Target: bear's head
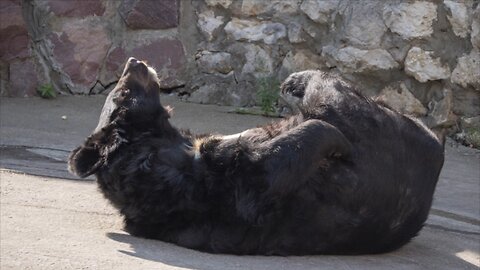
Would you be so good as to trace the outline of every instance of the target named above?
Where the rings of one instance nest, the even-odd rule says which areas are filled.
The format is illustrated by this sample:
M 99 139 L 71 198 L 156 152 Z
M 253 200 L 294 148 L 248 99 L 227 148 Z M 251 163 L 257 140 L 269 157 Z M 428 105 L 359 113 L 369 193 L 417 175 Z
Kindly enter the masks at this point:
M 115 88 L 111 91 L 107 97 L 100 116 L 97 126 L 91 135 L 88 137 L 83 145 L 73 150 L 69 158 L 69 171 L 81 177 L 85 177 L 94 173 L 102 166 L 107 163 L 109 158 L 122 144 L 127 143 L 130 139 L 143 133 L 154 132 L 162 132 L 162 128 L 170 124 L 168 122 L 169 114 L 168 110 L 161 105 L 159 96 L 160 92 L 160 88 L 158 78 L 154 69 L 150 67 L 145 63 L 134 58 L 129 58 L 126 64 L 124 71 Z

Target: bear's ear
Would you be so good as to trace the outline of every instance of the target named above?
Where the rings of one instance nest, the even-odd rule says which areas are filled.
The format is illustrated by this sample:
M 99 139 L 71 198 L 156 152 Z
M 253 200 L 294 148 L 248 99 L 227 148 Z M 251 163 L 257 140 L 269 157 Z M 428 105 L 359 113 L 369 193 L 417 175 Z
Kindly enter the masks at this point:
M 68 163 L 68 168 L 70 172 L 82 178 L 84 178 L 96 172 L 97 169 L 103 164 L 103 160 L 101 157 L 99 150 L 91 147 L 81 146 L 73 150 L 69 158 Z

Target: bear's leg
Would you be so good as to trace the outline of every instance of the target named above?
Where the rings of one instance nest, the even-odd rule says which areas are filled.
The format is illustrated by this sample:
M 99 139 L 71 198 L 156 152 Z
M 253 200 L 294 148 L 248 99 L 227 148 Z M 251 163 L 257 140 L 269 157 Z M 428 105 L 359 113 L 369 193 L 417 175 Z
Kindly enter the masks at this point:
M 279 196 L 288 194 L 294 191 L 303 184 L 306 179 L 319 168 L 322 160 L 329 159 L 348 158 L 351 150 L 351 145 L 347 138 L 335 127 L 321 120 L 309 120 L 294 128 L 266 142 L 260 144 L 257 152 L 260 156 L 259 161 L 264 163 L 264 167 L 267 174 L 266 179 L 269 185 L 268 194 Z

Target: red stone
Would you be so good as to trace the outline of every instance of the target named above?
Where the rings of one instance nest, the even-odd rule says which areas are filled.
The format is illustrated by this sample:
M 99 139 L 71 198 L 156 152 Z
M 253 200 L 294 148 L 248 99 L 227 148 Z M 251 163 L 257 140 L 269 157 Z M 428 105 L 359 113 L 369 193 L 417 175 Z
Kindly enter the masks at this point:
M 132 49 L 126 49 L 123 47 L 116 47 L 110 50 L 105 60 L 104 65 L 99 75 L 99 80 L 105 85 L 107 85 L 118 80 L 120 77 L 124 67 L 125 63 L 129 57 L 135 57 L 139 59 L 144 60 L 155 68 L 160 75 L 162 88 L 169 88 L 178 86 L 184 83 L 181 77 L 182 71 L 185 66 L 186 59 L 181 41 L 174 39 L 159 39 L 151 42 L 151 43 L 137 46 Z
M 10 61 L 16 58 L 24 58 L 29 56 L 29 37 L 26 28 L 18 26 L 12 26 L 0 30 L 0 59 L 7 61 Z
M 179 10 L 179 0 L 123 0 L 119 10 L 120 14 L 130 29 L 165 29 L 178 26 Z
M 105 29 L 100 25 L 89 25 L 81 21 L 73 21 L 63 25 L 62 32 L 56 34 L 52 33 L 49 37 L 53 45 L 53 59 L 61 65 L 62 69 L 70 78 L 75 85 L 75 89 L 72 89 L 73 92 L 82 93 L 88 93 L 89 89 L 96 83 L 100 67 L 104 60 L 111 45 L 111 43 Z
M 150 65 L 157 69 L 167 68 L 172 69 L 177 69 L 183 66 L 185 59 L 184 50 L 181 41 L 174 39 L 161 39 L 150 43 L 150 44 L 138 47 L 130 51 L 130 55 L 139 59 L 147 61 L 149 65 Z
M 111 49 L 108 54 L 103 64 L 104 64 L 100 71 L 99 76 L 99 80 L 103 86 L 110 85 L 118 80 L 121 76 L 123 69 L 123 67 L 128 57 L 124 49 L 120 47 L 116 47 Z
M 56 16 L 63 17 L 81 17 L 94 16 L 94 15 L 98 16 L 102 16 L 105 12 L 105 8 L 101 0 L 49 0 L 48 5 L 50 9 Z
M 15 97 L 27 97 L 36 95 L 36 92 L 39 84 L 36 71 L 34 62 L 30 59 L 26 59 L 28 60 L 14 62 L 10 64 L 9 70 L 10 78 L 10 89 L 8 95 Z
M 107 57 L 105 64 L 105 65 L 107 72 L 116 73 L 117 77 L 121 76 L 120 72 L 121 74 L 120 68 L 122 68 L 126 61 L 128 57 L 123 48 L 117 47 L 111 51 Z
M 79 63 L 76 62 L 74 58 L 74 44 L 70 41 L 65 33 L 63 33 L 59 36 L 52 34 L 50 38 L 53 44 L 53 55 L 54 59 L 62 65 L 62 69 L 68 74 L 74 83 L 78 83 L 79 82 L 77 77 L 79 77 L 78 70 Z
M 9 27 L 10 26 L 23 26 L 25 25 L 24 20 L 22 14 L 21 0 L 0 0 L 0 29 L 4 29 Z
M 24 58 L 29 56 L 29 38 L 25 23 L 22 14 L 21 1 L 17 0 L 11 1 L 12 0 L 2 1 L 0 3 L 0 59 L 6 61 L 10 61 L 16 58 Z
M 130 51 L 128 56 L 132 56 L 138 59 L 145 60 L 150 65 L 156 69 L 157 73 L 159 73 L 161 78 L 161 87 L 166 88 L 174 87 L 182 84 L 182 80 L 179 77 L 180 70 L 184 67 L 186 60 L 182 43 L 176 39 L 160 39 L 149 44 L 137 47 Z

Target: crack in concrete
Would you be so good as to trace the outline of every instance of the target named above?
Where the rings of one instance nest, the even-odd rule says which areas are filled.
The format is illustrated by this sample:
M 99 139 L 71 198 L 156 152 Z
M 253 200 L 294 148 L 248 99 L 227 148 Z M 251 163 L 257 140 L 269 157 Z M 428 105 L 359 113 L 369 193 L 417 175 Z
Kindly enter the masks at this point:
M 462 230 L 448 228 L 443 226 L 431 224 L 425 224 L 425 227 L 441 230 L 447 232 L 457 233 L 465 235 L 473 235 L 480 236 L 480 233 L 478 232 L 474 232 Z
M 470 225 L 479 226 L 480 226 L 480 220 L 473 218 L 461 215 L 446 211 L 438 209 L 433 208 L 430 210 L 430 214 L 431 214 L 458 221 L 470 224 Z

